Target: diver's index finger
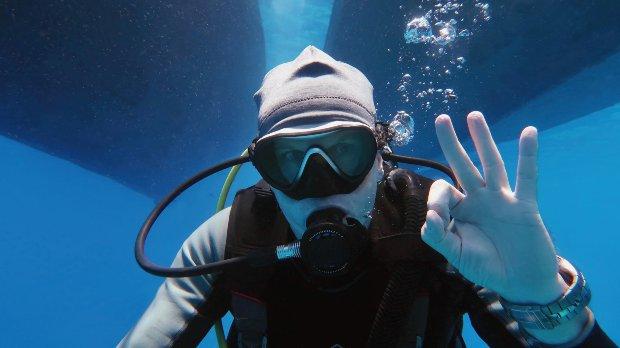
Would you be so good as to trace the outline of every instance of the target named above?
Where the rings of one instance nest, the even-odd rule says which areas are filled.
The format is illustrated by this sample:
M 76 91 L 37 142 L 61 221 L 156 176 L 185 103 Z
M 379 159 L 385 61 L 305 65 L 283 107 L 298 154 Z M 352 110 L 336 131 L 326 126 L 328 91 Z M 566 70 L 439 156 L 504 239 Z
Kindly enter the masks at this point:
M 449 116 L 442 114 L 436 118 L 435 123 L 438 140 L 445 157 L 465 191 L 471 191 L 477 188 L 484 186 L 483 178 L 469 157 L 458 139 Z

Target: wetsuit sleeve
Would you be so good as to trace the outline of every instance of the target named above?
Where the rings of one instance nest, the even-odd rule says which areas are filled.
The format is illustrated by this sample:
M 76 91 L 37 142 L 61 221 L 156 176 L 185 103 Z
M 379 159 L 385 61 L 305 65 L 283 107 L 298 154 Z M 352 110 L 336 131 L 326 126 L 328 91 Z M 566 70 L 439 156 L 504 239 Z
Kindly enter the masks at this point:
M 117 346 L 120 347 L 157 347 L 194 346 L 198 344 L 211 327 L 214 321 L 220 318 L 228 309 L 229 300 L 227 292 L 223 290 L 218 281 L 218 275 L 207 275 L 187 278 L 167 278 L 158 290 L 154 299 L 137 323 Z M 172 263 L 173 267 L 193 266 L 219 260 L 224 257 L 227 230 L 230 207 L 221 211 L 202 224 L 184 243 Z
M 574 347 L 591 348 L 598 347 L 596 348 L 618 347 L 605 333 L 595 320 L 591 325 L 583 335 L 577 339 L 577 342 L 572 342 L 562 345 L 552 345 L 536 344 L 528 341 L 525 336 L 519 330 L 515 322 L 508 316 L 499 303 L 497 294 L 483 288 L 478 287 L 474 287 L 468 297 L 469 306 L 468 311 L 472 325 L 480 337 L 491 347 L 522 347 L 526 346 L 545 347 Z

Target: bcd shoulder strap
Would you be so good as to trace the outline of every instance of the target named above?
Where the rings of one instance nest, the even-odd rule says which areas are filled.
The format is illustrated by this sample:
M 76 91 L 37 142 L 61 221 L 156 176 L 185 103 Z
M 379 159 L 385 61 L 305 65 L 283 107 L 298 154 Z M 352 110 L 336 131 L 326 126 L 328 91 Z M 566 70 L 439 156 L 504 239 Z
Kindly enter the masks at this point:
M 391 171 L 379 186 L 373 214 L 373 218 L 370 228 L 370 232 L 373 243 L 373 253 L 374 257 L 389 266 L 396 262 L 415 258 L 420 259 L 420 253 L 432 264 L 441 264 L 446 261 L 438 253 L 421 241 L 420 231 L 426 218 L 428 196 L 433 180 L 406 170 L 396 168 Z M 408 202 L 404 202 L 402 189 L 394 182 L 393 177 L 395 173 L 404 174 L 410 177 L 412 183 Z M 413 233 L 403 233 L 408 218 L 414 223 Z
M 254 186 L 238 191 L 232 205 L 229 217 L 225 250 L 225 259 L 246 255 L 251 251 L 264 249 L 288 243 L 294 239 L 287 222 L 280 210 L 268 184 L 262 180 Z M 263 285 L 273 273 L 273 267 L 262 267 L 259 272 L 250 266 L 243 266 L 225 273 L 227 287 L 232 290 L 245 292 L 252 296 L 258 297 Z
M 278 206 L 274 196 L 267 183 L 261 180 L 254 186 L 238 191 L 233 202 L 229 219 L 225 254 L 226 258 L 245 255 L 250 251 L 270 247 L 274 247 L 291 241 L 292 237 L 288 231 L 288 225 Z
M 398 168 L 391 171 L 379 188 L 370 232 L 373 243 L 373 256 L 391 269 L 391 275 L 373 323 L 367 347 L 422 347 L 428 319 L 429 305 L 428 285 L 435 271 L 442 268 L 446 260 L 421 241 L 421 228 L 425 221 L 427 209 L 427 200 L 432 180 L 408 171 Z
M 230 258 L 246 255 L 251 251 L 284 244 L 290 241 L 292 237 L 289 233 L 288 225 L 279 208 L 272 191 L 266 181 L 262 180 L 253 186 L 239 191 L 235 196 L 230 212 L 225 251 L 225 258 Z M 267 348 L 267 313 L 266 304 L 261 300 L 264 288 L 274 271 L 273 267 L 261 268 L 259 272 L 249 266 L 245 266 L 225 273 L 225 281 L 231 294 L 230 309 L 235 319 L 228 340 L 228 347 L 233 348 Z

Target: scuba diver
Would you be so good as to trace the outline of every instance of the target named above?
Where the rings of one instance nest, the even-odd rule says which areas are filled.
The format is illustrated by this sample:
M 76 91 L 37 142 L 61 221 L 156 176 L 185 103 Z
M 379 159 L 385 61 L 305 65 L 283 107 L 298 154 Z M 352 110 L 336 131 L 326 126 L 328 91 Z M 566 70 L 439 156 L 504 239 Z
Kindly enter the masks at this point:
M 511 190 L 504 164 L 482 114 L 472 111 L 466 120 L 483 168 L 482 176 L 458 140 L 449 117 L 443 114 L 435 119 L 437 137 L 450 168 L 431 161 L 392 154 L 388 142 L 393 133 L 385 124 L 377 123 L 371 82 L 358 70 L 309 45 L 296 59 L 273 68 L 266 76 L 254 97 L 258 107 L 258 135 L 242 157 L 213 167 L 188 181 L 158 205 L 141 230 L 136 243 L 136 259 L 147 272 L 167 277 L 147 310 L 118 346 L 122 347 L 196 347 L 215 324 L 222 347 L 465 347 L 461 334 L 464 314 L 468 314 L 477 333 L 491 347 L 553 346 L 614 347 L 589 310 L 590 290 L 582 274 L 556 252 L 537 206 L 537 129 L 526 127 L 520 137 L 516 187 Z M 156 266 L 144 256 L 146 234 L 163 209 L 186 188 L 217 171 L 251 161 L 263 179 L 255 185 L 237 192 L 233 204 L 210 217 L 183 244 L 170 268 Z M 454 183 L 431 179 L 398 167 L 399 162 L 423 165 L 445 171 Z M 222 336 L 220 318 L 230 311 L 234 318 L 226 342 Z

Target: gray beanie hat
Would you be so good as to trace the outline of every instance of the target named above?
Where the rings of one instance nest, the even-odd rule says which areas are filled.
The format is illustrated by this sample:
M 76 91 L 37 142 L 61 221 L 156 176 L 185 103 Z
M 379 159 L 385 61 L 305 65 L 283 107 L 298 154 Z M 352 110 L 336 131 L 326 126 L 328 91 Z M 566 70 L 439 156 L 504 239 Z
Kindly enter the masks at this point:
M 295 60 L 277 66 L 267 73 L 263 80 L 261 88 L 255 93 L 254 98 L 259 109 L 258 122 L 259 137 L 285 128 L 316 125 L 334 121 L 348 121 L 365 124 L 373 130 L 376 118 L 376 112 L 373 100 L 373 87 L 366 77 L 357 69 L 345 63 L 336 60 L 314 46 L 307 46 Z

